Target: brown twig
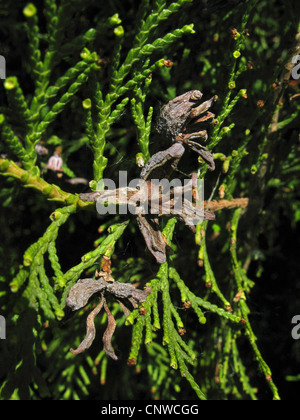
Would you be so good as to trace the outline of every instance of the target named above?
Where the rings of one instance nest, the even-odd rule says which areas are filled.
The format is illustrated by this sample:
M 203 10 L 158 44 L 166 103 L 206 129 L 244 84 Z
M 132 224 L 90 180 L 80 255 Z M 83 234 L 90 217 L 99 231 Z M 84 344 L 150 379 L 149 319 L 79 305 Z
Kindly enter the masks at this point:
M 204 208 L 205 210 L 214 211 L 218 211 L 224 209 L 242 208 L 246 208 L 247 207 L 249 203 L 249 199 L 247 198 L 238 198 L 230 201 L 226 200 L 222 200 L 218 201 L 217 200 L 209 201 L 205 201 L 204 204 Z

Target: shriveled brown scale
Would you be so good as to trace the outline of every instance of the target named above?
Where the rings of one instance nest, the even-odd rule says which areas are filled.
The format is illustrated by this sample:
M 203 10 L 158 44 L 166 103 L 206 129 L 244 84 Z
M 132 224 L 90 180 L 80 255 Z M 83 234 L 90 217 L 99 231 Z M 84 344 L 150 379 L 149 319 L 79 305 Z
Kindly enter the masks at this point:
M 96 335 L 96 330 L 94 321 L 96 317 L 104 307 L 108 320 L 107 327 L 103 335 L 103 348 L 106 354 L 114 360 L 118 360 L 113 348 L 111 341 L 116 327 L 116 322 L 107 305 L 106 296 L 113 296 L 119 304 L 125 315 L 129 315 L 130 311 L 120 299 L 128 301 L 134 309 L 141 303 L 145 301 L 147 297 L 151 292 L 151 288 L 147 286 L 145 290 L 136 289 L 132 284 L 116 282 L 110 283 L 106 282 L 102 276 L 99 280 L 91 279 L 80 279 L 70 290 L 66 303 L 74 312 L 86 306 L 90 298 L 95 294 L 100 294 L 101 300 L 98 306 L 88 315 L 86 323 L 86 336 L 76 350 L 69 349 L 75 355 L 79 354 L 88 349 L 92 344 Z
M 87 327 L 86 336 L 79 346 L 76 350 L 70 349 L 71 353 L 75 355 L 77 355 L 88 349 L 92 344 L 94 340 L 96 335 L 96 331 L 94 321 L 95 317 L 98 315 L 102 308 L 104 304 L 104 298 L 102 294 L 101 300 L 98 306 L 91 312 L 87 318 L 86 325 Z
M 92 278 L 81 279 L 70 289 L 68 297 L 66 301 L 67 306 L 71 308 L 74 312 L 86 306 L 89 300 L 93 295 L 97 293 L 101 293 L 105 292 L 117 298 L 122 299 L 127 299 L 132 298 L 138 303 L 145 302 L 146 298 L 151 291 L 147 287 L 145 290 L 141 290 L 137 289 L 132 285 L 128 283 L 122 283 L 116 281 L 112 283 L 107 282 L 101 277 L 100 279 L 96 280 Z
M 214 170 L 215 166 L 213 156 L 208 149 L 199 143 L 192 141 L 193 140 L 198 139 L 205 142 L 208 137 L 207 130 L 198 130 L 197 126 L 201 123 L 212 121 L 215 116 L 212 112 L 207 112 L 218 98 L 217 96 L 213 96 L 211 99 L 200 104 L 199 103 L 203 96 L 203 94 L 198 90 L 192 90 L 170 101 L 161 109 L 156 128 L 158 133 L 162 138 L 164 137 L 173 142 L 181 142 L 188 146 L 194 151 L 198 153 L 209 165 L 209 170 Z
M 105 353 L 114 360 L 118 360 L 118 358 L 116 355 L 111 342 L 116 326 L 116 322 L 105 301 L 104 306 L 104 308 L 107 315 L 108 321 L 107 329 L 105 331 L 103 335 L 103 339 L 104 349 Z

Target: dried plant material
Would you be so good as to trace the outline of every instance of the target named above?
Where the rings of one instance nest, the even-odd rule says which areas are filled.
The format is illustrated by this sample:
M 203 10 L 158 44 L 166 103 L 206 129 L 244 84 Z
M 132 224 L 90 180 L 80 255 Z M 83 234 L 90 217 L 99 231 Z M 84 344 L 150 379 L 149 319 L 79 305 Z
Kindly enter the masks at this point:
M 111 259 L 109 257 L 105 256 L 103 256 L 101 263 L 101 269 L 102 271 L 110 274 L 112 273 L 111 268 Z
M 115 353 L 111 343 L 111 340 L 115 330 L 116 326 L 116 322 L 107 305 L 105 301 L 104 303 L 104 308 L 108 318 L 108 325 L 106 330 L 104 333 L 103 338 L 104 350 L 106 354 L 114 360 L 118 360 L 118 358 Z
M 137 222 L 140 230 L 143 236 L 147 246 L 149 250 L 155 258 L 159 264 L 164 264 L 166 261 L 166 251 L 167 245 L 163 238 L 162 234 L 157 223 L 152 219 L 144 217 L 140 215 L 137 218 Z
M 181 158 L 185 150 L 184 146 L 180 143 L 176 143 L 165 151 L 161 151 L 153 155 L 142 170 L 140 175 L 142 179 L 146 180 L 151 179 L 159 179 L 169 178 L 174 170 L 176 169 Z
M 35 145 L 35 151 L 38 155 L 39 156 L 45 156 L 49 154 L 49 150 L 44 146 L 43 146 L 42 142 L 40 142 Z
M 159 264 L 165 263 L 167 259 L 167 252 L 172 250 L 164 240 L 162 234 L 159 229 L 158 216 L 174 216 L 185 222 L 194 233 L 196 232 L 195 225 L 205 219 L 214 220 L 215 216 L 212 212 L 196 206 L 193 202 L 184 198 L 185 192 L 183 188 L 173 188 L 165 194 L 161 192 L 161 186 L 155 186 L 154 180 L 169 179 L 177 167 L 185 151 L 185 145 L 199 154 L 209 165 L 210 170 L 215 170 L 214 158 L 210 151 L 201 144 L 193 140 L 198 139 L 204 141 L 208 139 L 207 131 L 198 129 L 199 124 L 213 120 L 215 115 L 207 111 L 217 99 L 216 95 L 206 102 L 200 103 L 203 94 L 197 90 L 193 90 L 175 98 L 162 108 L 157 124 L 157 131 L 163 137 L 171 140 L 174 144 L 167 149 L 154 154 L 142 169 L 140 175 L 140 179 L 147 182 L 141 182 L 138 188 L 121 188 L 113 190 L 98 191 L 93 193 L 81 194 L 80 199 L 84 201 L 95 202 L 100 206 L 106 203 L 126 204 L 136 210 L 137 222 L 149 250 Z M 195 197 L 195 190 L 191 195 Z M 181 202 L 181 206 L 175 205 Z M 196 183 L 194 178 L 192 184 Z
M 63 160 L 58 152 L 56 151 L 49 159 L 47 164 L 46 169 L 56 172 L 62 172 Z
M 85 279 L 81 279 L 70 289 L 68 297 L 66 303 L 68 307 L 75 311 L 85 306 L 92 295 L 99 292 L 103 293 L 105 292 L 110 294 L 117 298 L 122 299 L 127 299 L 131 298 L 138 302 L 145 302 L 146 299 L 149 293 L 149 290 L 141 290 L 137 289 L 132 285 L 128 283 L 122 283 L 116 281 L 112 283 L 106 282 L 102 277 L 97 280 L 90 278 Z
M 127 317 L 129 316 L 131 312 L 127 307 L 126 304 L 125 306 L 121 300 L 117 300 L 117 302 L 122 310 L 126 318 Z M 131 301 L 131 299 L 128 300 Z
M 106 282 L 102 279 L 97 280 L 93 279 L 84 279 L 80 280 L 70 289 L 68 297 L 66 301 L 66 305 L 72 309 L 73 311 L 77 311 L 85 306 L 92 295 L 98 292 L 103 292 L 106 286 Z
M 88 185 L 89 181 L 87 180 L 89 179 L 83 178 L 78 177 L 76 178 L 67 179 L 66 182 L 72 185 L 78 185 L 82 184 L 83 185 Z
M 240 198 L 238 199 L 234 199 L 230 201 L 228 200 L 218 200 L 220 201 L 215 200 L 211 201 L 205 201 L 204 204 L 204 208 L 207 210 L 216 211 L 224 209 L 242 208 L 246 208 L 249 204 L 249 199 L 247 198 Z
M 208 110 L 218 98 L 217 96 L 212 97 L 211 99 L 199 105 L 199 103 L 203 95 L 199 90 L 192 90 L 170 101 L 161 109 L 159 118 L 157 124 L 157 132 L 163 137 L 165 137 L 173 142 L 181 142 L 189 147 L 200 155 L 209 165 L 210 170 L 215 170 L 214 158 L 210 151 L 202 145 L 191 140 L 199 139 L 203 141 L 206 141 L 208 137 L 206 130 L 198 130 L 197 124 L 213 120 L 215 116 L 212 112 L 207 112 Z
M 95 317 L 99 314 L 105 302 L 105 301 L 103 294 L 100 302 L 98 306 L 91 312 L 87 318 L 86 325 L 87 330 L 85 339 L 84 339 L 76 350 L 70 349 L 71 353 L 75 355 L 80 354 L 91 346 L 95 338 L 96 334 L 95 326 L 94 321 Z
M 105 294 L 111 295 L 115 297 L 121 308 L 127 317 L 130 313 L 129 309 L 118 299 L 126 299 L 132 304 L 133 308 L 137 307 L 139 303 L 145 302 L 146 298 L 151 292 L 152 288 L 147 286 L 145 290 L 139 290 L 130 284 L 117 282 L 109 283 L 102 277 L 97 280 L 93 279 L 81 279 L 70 289 L 66 304 L 74 311 L 78 310 L 85 306 L 92 295 L 96 293 L 101 293 L 101 299 L 100 303 L 89 315 L 86 322 L 87 328 L 86 336 L 85 338 L 76 350 L 70 349 L 71 352 L 76 355 L 89 348 L 92 344 L 95 338 L 96 333 L 94 321 L 95 317 L 99 314 L 103 306 L 106 312 L 108 319 L 108 324 L 103 336 L 104 349 L 107 355 L 114 360 L 118 360 L 111 343 L 111 340 L 116 327 L 116 322 L 106 303 Z
M 205 209 L 200 206 L 199 207 L 184 197 L 187 192 L 187 186 L 183 187 L 173 187 L 165 193 L 162 192 L 160 185 L 147 180 L 147 176 L 162 176 L 159 156 L 163 159 L 167 158 L 169 167 L 163 171 L 174 170 L 173 163 L 177 161 L 178 156 L 176 150 L 184 147 L 180 144 L 175 144 L 172 149 L 175 153 L 174 162 L 171 158 L 172 152 L 171 148 L 163 154 L 159 154 L 154 160 L 145 166 L 145 172 L 141 171 L 147 182 L 143 183 L 140 189 L 122 188 L 111 191 L 100 191 L 95 193 L 81 194 L 80 199 L 88 201 L 98 201 L 104 204 L 106 200 L 115 201 L 119 204 L 141 203 L 136 213 L 138 225 L 148 248 L 159 264 L 166 263 L 167 253 L 172 253 L 172 249 L 165 242 L 159 228 L 158 216 L 162 216 L 177 217 L 187 225 L 195 233 L 195 225 L 201 220 L 215 220 L 215 215 L 209 209 Z M 106 276 L 102 271 L 100 274 L 108 281 L 114 281 Z M 191 197 L 195 197 L 195 192 L 191 192 Z M 194 181 L 192 179 L 191 184 L 192 191 Z M 110 267 L 104 262 L 106 269 Z M 148 208 L 148 214 L 143 210 Z M 121 203 L 119 200 L 121 196 Z

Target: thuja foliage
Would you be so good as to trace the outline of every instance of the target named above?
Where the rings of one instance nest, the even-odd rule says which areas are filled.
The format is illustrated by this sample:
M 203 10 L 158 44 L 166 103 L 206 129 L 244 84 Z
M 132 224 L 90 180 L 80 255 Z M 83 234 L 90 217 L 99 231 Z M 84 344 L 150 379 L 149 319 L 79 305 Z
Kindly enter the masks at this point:
M 1 144 L 0 173 L 2 208 L 1 212 L 0 279 L 1 314 L 6 317 L 7 340 L 0 340 L 1 399 L 195 399 L 279 399 L 281 395 L 253 325 L 253 314 L 267 310 L 259 334 L 269 335 L 267 321 L 270 309 L 258 307 L 264 301 L 252 297 L 265 275 L 266 261 L 276 254 L 282 218 L 288 219 L 294 232 L 300 219 L 299 174 L 299 82 L 291 80 L 292 58 L 299 49 L 299 30 L 294 3 L 281 1 L 207 2 L 196 0 L 145 0 L 139 1 L 45 0 L 34 3 L 8 1 L 0 7 L 1 48 L 7 59 L 7 78 L 1 87 L 0 120 Z M 79 193 L 96 190 L 103 177 L 117 180 L 119 170 L 126 170 L 134 179 L 153 153 L 164 147 L 155 135 L 154 122 L 162 104 L 191 89 L 199 89 L 208 97 L 217 94 L 216 115 L 207 146 L 214 154 L 217 169 L 210 174 L 206 164 L 187 152 L 179 169 L 186 173 L 198 170 L 205 182 L 206 200 L 249 198 L 248 208 L 228 207 L 218 210 L 215 223 L 206 221 L 197 227 L 196 236 L 174 219 L 161 219 L 164 236 L 174 252 L 160 267 L 147 250 L 133 217 L 121 215 L 98 216 L 94 205 L 79 200 Z M 104 313 L 96 322 L 97 335 L 92 347 L 77 357 L 68 351 L 81 342 L 85 332 L 86 310 L 71 314 L 65 305 L 69 290 L 80 278 L 93 277 L 109 259 L 113 277 L 120 282 L 135 284 L 140 289 L 150 285 L 152 290 L 144 303 L 125 316 L 114 300 L 107 302 L 117 323 L 113 344 L 119 358 L 117 362 L 107 358 L 101 340 L 107 320 Z M 270 278 L 266 296 L 273 296 Z M 297 376 L 299 372 L 290 369 L 287 374 Z M 91 300 L 87 309 L 92 309 L 95 300 Z

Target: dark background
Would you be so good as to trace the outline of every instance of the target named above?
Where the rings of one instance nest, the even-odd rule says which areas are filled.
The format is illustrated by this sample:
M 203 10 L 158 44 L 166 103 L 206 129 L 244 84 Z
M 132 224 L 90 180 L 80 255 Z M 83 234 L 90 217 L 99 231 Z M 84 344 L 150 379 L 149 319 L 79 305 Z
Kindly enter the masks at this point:
M 258 339 L 258 346 L 273 372 L 273 377 L 283 400 L 299 400 L 300 383 L 288 380 L 288 376 L 300 375 L 300 341 L 294 341 L 291 336 L 292 316 L 300 314 L 299 295 L 300 258 L 299 171 L 289 176 L 282 175 L 283 189 L 268 188 L 263 204 L 264 214 L 259 219 L 243 217 L 239 239 L 243 245 L 249 240 L 249 231 L 255 231 L 255 254 L 250 265 L 248 275 L 256 283 L 248 299 L 253 329 Z M 175 45 L 167 54 L 174 63 L 170 78 L 162 74 L 155 75 L 147 104 L 154 106 L 156 114 L 171 92 L 181 93 L 189 89 L 199 89 L 207 95 L 218 94 L 221 99 L 226 89 L 233 45 L 230 30 L 234 27 L 240 27 L 241 19 L 245 9 L 244 2 L 232 1 L 197 2 L 178 15 L 165 22 L 163 31 L 191 22 L 195 23 L 196 36 L 184 38 L 180 45 Z M 267 1 L 261 0 L 250 19 L 249 30 L 251 36 L 245 55 L 254 65 L 254 71 L 243 74 L 239 80 L 239 88 L 248 88 L 248 100 L 240 104 L 229 118 L 237 124 L 231 135 L 216 151 L 227 154 L 237 146 L 254 115 L 257 119 L 251 130 L 257 133 L 257 140 L 250 143 L 248 157 L 242 162 L 234 194 L 248 196 L 251 190 L 250 184 L 257 182 L 249 174 L 249 168 L 255 161 L 257 151 L 266 130 L 268 110 L 263 110 L 258 116 L 257 101 L 268 96 L 278 62 L 293 45 L 298 23 L 299 2 L 287 1 Z M 23 189 L 14 181 L 0 178 L 0 219 L 1 223 L 0 268 L 1 287 L 4 291 L 22 261 L 23 252 L 42 235 L 48 225 L 49 216 L 56 206 L 47 202 L 35 192 Z M 0 2 L 0 53 L 7 58 L 8 76 L 17 75 L 26 96 L 31 96 L 33 87 L 27 56 L 28 52 L 23 25 L 24 19 L 22 11 L 27 2 L 17 1 Z M 135 19 L 139 1 L 109 1 L 100 6 L 97 1 L 79 2 L 73 18 L 66 25 L 66 37 L 69 39 L 86 30 L 101 18 L 119 13 L 126 31 L 125 56 L 135 33 Z M 61 231 L 58 244 L 61 265 L 64 271 L 77 264 L 83 254 L 91 248 L 100 221 L 91 214 L 86 212 L 77 214 Z M 111 141 L 118 149 L 107 169 L 107 177 L 121 169 L 131 170 L 134 176 L 136 170 L 134 157 L 138 150 L 135 129 L 128 109 L 115 128 L 125 130 L 124 138 L 118 139 L 116 132 L 112 133 Z M 71 105 L 71 112 L 64 112 L 50 131 L 63 138 L 76 139 L 84 130 L 79 103 L 89 94 L 87 86 L 86 91 L 80 92 Z M 144 256 L 145 250 L 138 233 L 133 229 L 122 237 L 121 245 L 116 249 L 117 260 Z M 92 152 L 87 146 L 69 156 L 68 165 L 79 176 L 92 179 Z M 282 134 L 282 145 L 277 149 L 279 167 L 284 164 L 289 147 L 298 141 L 299 131 L 299 120 Z M 117 389 L 115 378 L 119 376 L 118 368 L 111 366 L 104 395 L 128 398 L 125 389 Z M 193 240 L 183 228 L 175 234 L 175 243 L 185 251 L 193 248 Z M 218 273 L 223 273 L 218 264 L 222 243 L 218 242 L 210 247 L 210 256 Z M 102 56 L 109 56 L 111 49 L 110 45 L 97 40 L 93 48 Z M 75 53 L 61 62 L 56 69 L 57 76 L 77 60 Z M 138 382 L 134 397 L 138 399 L 150 398 L 149 389 Z M 55 175 L 48 172 L 44 177 L 50 182 L 59 183 L 64 190 L 71 189 L 65 178 L 58 180 Z M 156 270 L 149 256 L 145 266 L 145 277 L 155 274 Z M 263 400 L 270 398 L 262 379 L 256 379 Z M 215 184 L 218 172 L 206 181 L 207 196 Z M 7 105 L 4 89 L 0 83 L 0 110 Z M 45 27 L 42 4 L 38 4 L 41 32 Z M 193 392 L 182 388 L 182 398 L 193 398 Z M 210 63 L 211 69 L 204 75 L 204 56 Z M 289 96 L 299 92 L 299 86 L 288 87 Z M 226 224 L 226 212 L 218 218 L 220 225 Z M 186 278 L 192 277 L 194 268 L 186 267 Z M 14 128 L 22 139 L 22 129 L 15 121 Z M 283 111 L 284 118 L 289 114 L 291 105 L 287 104 Z M 0 153 L 8 154 L 6 147 L 0 143 Z M 191 53 L 182 61 L 183 51 L 188 49 Z M 73 192 L 85 192 L 87 187 L 78 187 Z M 90 397 L 98 398 L 95 387 Z M 196 256 L 197 250 L 191 250 L 191 257 Z M 250 372 L 253 364 L 249 359 Z M 245 344 L 245 359 L 248 350 Z M 183 169 L 189 162 L 183 162 Z M 293 189 L 289 186 L 293 180 Z M 204 334 L 210 333 L 204 328 Z M 156 148 L 152 143 L 151 150 Z

